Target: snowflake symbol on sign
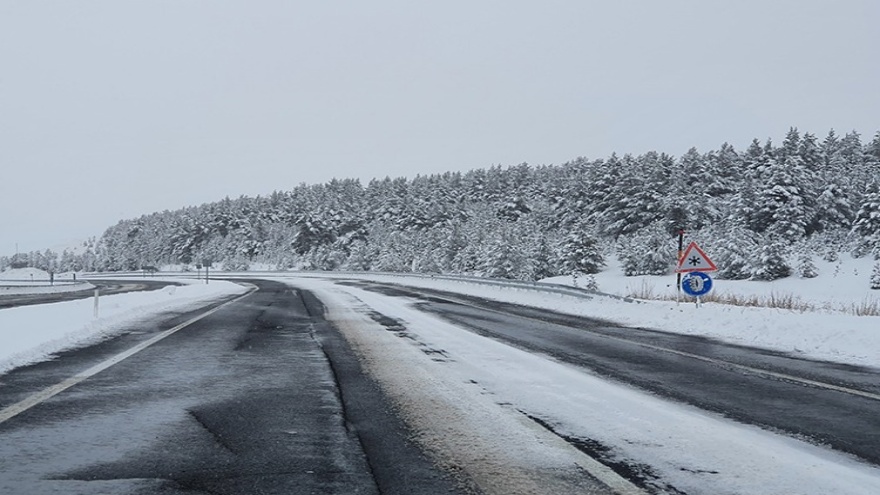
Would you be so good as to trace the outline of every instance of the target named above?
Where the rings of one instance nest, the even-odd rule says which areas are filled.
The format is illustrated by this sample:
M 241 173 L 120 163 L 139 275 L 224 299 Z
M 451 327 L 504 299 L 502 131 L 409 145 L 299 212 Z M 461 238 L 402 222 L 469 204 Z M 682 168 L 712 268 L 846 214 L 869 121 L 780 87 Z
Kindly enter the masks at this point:
M 701 264 L 701 259 L 696 256 L 694 256 L 689 259 L 689 263 L 693 266 L 696 266 Z

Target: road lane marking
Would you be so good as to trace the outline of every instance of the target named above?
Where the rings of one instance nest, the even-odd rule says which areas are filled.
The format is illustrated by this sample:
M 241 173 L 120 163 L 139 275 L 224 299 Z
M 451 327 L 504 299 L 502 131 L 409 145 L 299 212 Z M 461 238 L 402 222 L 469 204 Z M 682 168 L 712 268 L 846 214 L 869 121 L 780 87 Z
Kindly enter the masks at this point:
M 840 386 L 787 374 L 748 366 L 698 355 L 650 344 L 642 343 L 621 338 L 608 336 L 610 338 L 642 346 L 647 348 L 670 353 L 703 361 L 722 366 L 736 369 L 754 374 L 762 375 L 787 381 L 793 381 L 804 385 L 808 385 L 880 401 L 880 394 L 873 393 L 847 387 Z
M 222 309 L 247 297 L 257 290 L 254 285 L 248 292 L 172 328 L 164 331 L 149 339 L 135 346 L 56 384 L 46 388 L 18 402 L 0 410 L 0 424 L 16 416 L 116 364 L 132 356 L 194 323 Z
M 718 359 L 711 358 L 674 349 L 614 336 L 584 328 L 580 328 L 553 322 L 548 322 L 532 317 L 520 315 L 513 315 L 517 317 L 539 322 L 545 325 L 549 324 L 572 328 L 583 331 L 612 340 L 639 346 L 654 350 L 673 354 L 706 362 L 727 368 L 731 368 L 741 371 L 768 377 L 839 392 L 874 400 L 880 401 L 880 394 L 865 391 L 818 381 L 778 372 L 752 367 Z M 472 303 L 454 298 L 431 296 L 440 299 L 445 299 L 451 303 L 458 304 L 480 310 L 493 312 L 507 316 L 511 315 L 502 311 L 479 306 Z

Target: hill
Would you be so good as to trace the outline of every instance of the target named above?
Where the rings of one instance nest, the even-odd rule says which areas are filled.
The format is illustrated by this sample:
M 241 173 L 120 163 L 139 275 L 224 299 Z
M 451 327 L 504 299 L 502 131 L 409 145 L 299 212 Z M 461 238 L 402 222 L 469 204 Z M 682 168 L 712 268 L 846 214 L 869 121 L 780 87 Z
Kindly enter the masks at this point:
M 858 258 L 880 255 L 880 131 L 865 145 L 856 131 L 839 138 L 832 130 L 823 140 L 792 128 L 781 145 L 756 140 L 743 152 L 726 144 L 705 154 L 692 149 L 678 158 L 655 152 L 593 160 L 578 158 L 559 166 L 531 166 L 526 164 L 412 178 L 374 179 L 365 186 L 356 180 L 344 179 L 256 197 L 242 197 L 120 221 L 80 253 L 36 253 L 31 265 L 45 269 L 114 271 L 175 264 L 191 270 L 206 262 L 225 270 L 245 270 L 256 263 L 281 269 L 360 270 L 464 274 L 530 280 L 574 273 L 592 274 L 616 258 L 626 276 L 669 273 L 676 257 L 676 233 L 684 228 L 688 240 L 696 240 L 713 253 L 722 279 L 773 281 L 806 269 L 820 259 L 832 260 L 847 252 Z

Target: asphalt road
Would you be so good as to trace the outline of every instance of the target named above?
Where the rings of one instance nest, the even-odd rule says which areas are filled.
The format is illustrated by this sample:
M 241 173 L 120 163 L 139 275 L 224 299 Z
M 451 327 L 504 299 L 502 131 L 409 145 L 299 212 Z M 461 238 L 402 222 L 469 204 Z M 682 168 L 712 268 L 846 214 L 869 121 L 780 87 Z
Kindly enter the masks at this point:
M 94 296 L 94 289 L 86 289 L 81 291 L 41 294 L 0 295 L 0 309 L 13 307 L 61 302 L 88 298 Z M 144 280 L 140 281 L 127 281 L 97 280 L 89 279 L 90 283 L 100 290 L 100 295 L 110 295 L 128 292 L 155 290 L 170 285 L 177 285 L 173 282 Z
M 420 298 L 419 307 L 478 333 L 535 352 L 545 353 L 561 360 L 672 399 L 722 414 L 738 421 L 781 432 L 854 455 L 873 464 L 880 464 L 880 370 L 804 359 L 778 352 L 727 344 L 707 338 L 680 335 L 646 329 L 623 328 L 608 322 L 577 317 L 509 304 L 429 290 L 366 282 L 348 282 L 387 295 Z
M 269 494 L 273 493 L 404 494 L 462 493 L 455 479 L 435 466 L 409 439 L 411 435 L 374 383 L 367 379 L 346 341 L 323 320 L 320 303 L 311 296 L 274 282 L 252 281 L 260 290 L 226 306 L 15 416 L 0 422 L 0 494 Z M 198 313 L 169 314 L 152 324 L 129 328 L 121 336 L 91 347 L 63 353 L 55 360 L 17 369 L 0 377 L 0 413 L 13 405 L 191 319 Z
M 192 313 L 169 313 L 151 323 L 128 328 L 121 335 L 94 346 L 62 353 L 55 360 L 17 369 L 0 377 L 0 494 L 231 494 L 235 493 L 450 494 L 466 492 L 453 475 L 435 466 L 411 439 L 412 435 L 376 384 L 369 379 L 345 339 L 323 319 L 321 303 L 310 294 L 274 282 L 251 280 L 259 290 L 239 300 L 215 302 L 216 311 L 93 375 L 83 372 L 203 314 L 208 308 Z M 606 322 L 430 290 L 354 281 L 348 283 L 393 296 L 416 298 L 423 309 L 480 334 L 564 361 L 673 399 L 855 455 L 871 463 L 880 465 L 880 370 L 806 360 L 794 356 L 646 329 L 623 328 Z M 3 418 L 10 407 L 76 375 L 73 385 L 15 416 Z

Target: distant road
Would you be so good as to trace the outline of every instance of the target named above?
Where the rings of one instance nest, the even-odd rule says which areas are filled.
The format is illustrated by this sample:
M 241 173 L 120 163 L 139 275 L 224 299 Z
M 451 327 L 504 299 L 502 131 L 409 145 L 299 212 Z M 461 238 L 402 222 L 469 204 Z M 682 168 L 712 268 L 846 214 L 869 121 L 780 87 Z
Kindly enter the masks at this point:
M 0 295 L 0 309 L 13 307 L 61 302 L 94 297 L 94 289 L 85 289 L 81 291 L 41 294 Z M 100 289 L 100 295 L 110 295 L 131 292 L 154 290 L 171 285 L 179 285 L 174 282 L 162 281 L 119 281 L 100 279 L 89 279 L 88 282 Z

